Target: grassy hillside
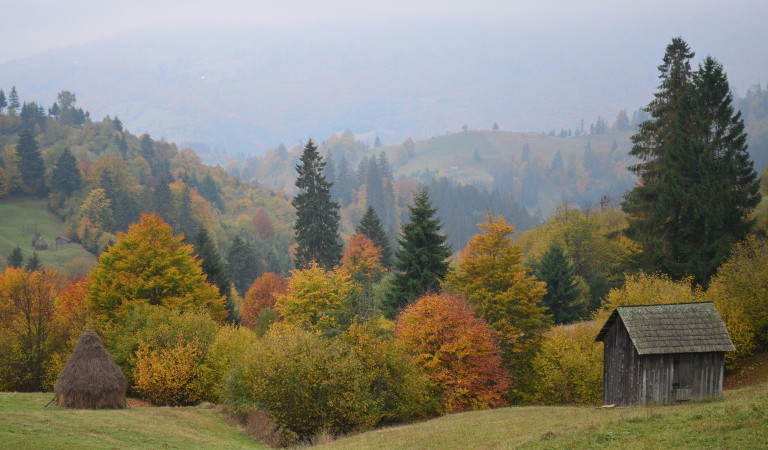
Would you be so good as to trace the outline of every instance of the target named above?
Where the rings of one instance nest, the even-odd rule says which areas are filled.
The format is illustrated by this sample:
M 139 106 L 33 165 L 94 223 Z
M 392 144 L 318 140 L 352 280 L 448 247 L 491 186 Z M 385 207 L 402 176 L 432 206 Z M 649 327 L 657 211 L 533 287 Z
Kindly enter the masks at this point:
M 70 244 L 60 248 L 54 248 L 55 237 L 65 234 L 63 223 L 48 210 L 44 199 L 23 199 L 16 198 L 0 200 L 0 267 L 4 267 L 8 257 L 17 245 L 21 248 L 25 261 L 29 259 L 33 253 L 32 241 L 35 228 L 41 234 L 48 244 L 48 250 L 38 251 L 38 255 L 43 266 L 53 268 L 74 275 L 83 275 L 94 263 L 96 257 L 78 244 Z
M 172 408 L 168 407 L 134 408 L 123 410 L 70 410 L 43 407 L 52 398 L 52 394 L 34 394 L 0 393 L 0 440 L 2 448 L 18 448 L 94 449 L 109 448 L 217 448 L 226 449 L 261 448 L 263 447 L 223 421 L 215 410 L 202 407 Z
M 404 449 L 493 448 L 552 448 L 559 449 L 584 448 L 755 448 L 764 446 L 768 438 L 768 380 L 763 379 L 761 384 L 727 392 L 723 401 L 662 407 L 605 409 L 590 407 L 520 407 L 456 414 L 416 424 L 373 431 L 333 442 L 322 448 L 335 449 L 398 448 Z
M 321 447 L 332 449 L 396 448 L 400 449 L 521 448 L 762 448 L 768 440 L 768 371 L 752 376 L 753 385 L 725 392 L 725 400 L 663 407 L 605 409 L 590 407 L 519 407 L 455 414 L 415 424 L 376 430 L 332 442 Z M 258 448 L 262 446 L 222 420 L 215 408 L 201 407 L 170 408 L 164 407 L 134 408 L 117 411 L 98 411 L 68 410 L 44 407 L 53 394 L 0 393 L 0 442 L 7 448 Z

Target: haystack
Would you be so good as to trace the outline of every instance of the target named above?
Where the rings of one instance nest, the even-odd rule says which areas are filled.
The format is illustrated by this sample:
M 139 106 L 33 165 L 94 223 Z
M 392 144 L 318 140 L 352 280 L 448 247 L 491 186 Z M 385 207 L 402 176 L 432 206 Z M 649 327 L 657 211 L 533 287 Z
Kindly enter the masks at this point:
M 126 407 L 126 380 L 118 366 L 106 351 L 99 336 L 91 330 L 87 330 L 80 337 L 70 357 L 55 384 L 54 388 L 56 405 L 60 407 L 82 409 L 110 409 Z

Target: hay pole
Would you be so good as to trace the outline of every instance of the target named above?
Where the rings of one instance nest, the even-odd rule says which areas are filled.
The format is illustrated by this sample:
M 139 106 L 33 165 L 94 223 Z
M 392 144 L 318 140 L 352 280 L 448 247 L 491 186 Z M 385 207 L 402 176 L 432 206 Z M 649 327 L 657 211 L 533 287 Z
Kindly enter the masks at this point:
M 54 404 L 55 399 L 56 399 L 54 395 L 54 398 L 51 399 L 44 407 L 44 408 L 48 408 L 53 402 Z

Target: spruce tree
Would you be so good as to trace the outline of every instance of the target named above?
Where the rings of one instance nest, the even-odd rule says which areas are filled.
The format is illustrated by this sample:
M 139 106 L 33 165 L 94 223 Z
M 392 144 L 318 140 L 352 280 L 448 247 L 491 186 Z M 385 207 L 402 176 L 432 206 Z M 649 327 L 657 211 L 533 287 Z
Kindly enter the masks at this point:
M 4 91 L 1 88 L 0 90 L 0 114 L 2 113 L 4 108 L 8 106 L 8 105 Z
M 228 321 L 232 323 L 236 321 L 236 312 L 234 306 L 231 302 L 231 282 L 226 272 L 226 268 L 209 233 L 204 227 L 200 227 L 194 238 L 194 253 L 200 260 L 202 270 L 205 275 L 208 282 L 216 286 L 219 290 L 220 294 L 226 298 L 226 305 L 228 312 Z
M 81 187 L 82 183 L 82 178 L 76 162 L 75 158 L 67 146 L 58 159 L 52 174 L 51 181 L 52 188 L 63 193 L 68 196 Z
M 626 195 L 622 207 L 629 215 L 629 235 L 643 244 L 643 256 L 648 269 L 661 270 L 676 278 L 690 275 L 703 285 L 727 255 L 730 246 L 744 237 L 749 229 L 748 215 L 760 199 L 757 177 L 747 151 L 746 135 L 740 113 L 735 113 L 726 76 L 721 65 L 711 58 L 706 58 L 695 73 L 691 71 L 690 60 L 694 55 L 681 38 L 675 38 L 668 47 L 662 64 L 659 68 L 662 81 L 654 99 L 645 110 L 650 115 L 633 137 L 632 155 L 639 158 L 641 162 L 629 168 L 642 182 Z
M 28 192 L 43 195 L 45 191 L 44 174 L 45 176 L 45 166 L 39 150 L 38 145 L 32 133 L 28 128 L 19 133 L 16 147 L 16 151 L 19 158 L 18 164 L 18 168 L 21 174 L 23 184 Z
M 251 284 L 259 275 L 260 264 L 257 260 L 257 255 L 253 248 L 245 241 L 237 235 L 233 240 L 227 253 L 227 270 L 229 278 L 234 284 L 237 291 L 242 295 L 248 290 Z
M 15 112 L 21 106 L 20 103 L 17 91 L 15 86 L 13 86 L 9 94 L 8 101 L 8 108 L 10 112 Z
M 364 235 L 370 239 L 374 244 L 381 249 L 381 262 L 382 266 L 388 269 L 392 267 L 392 252 L 389 239 L 382 226 L 379 218 L 374 209 L 369 204 L 356 230 L 356 232 Z
M 31 272 L 37 270 L 41 268 L 41 263 L 38 255 L 37 252 L 33 252 L 33 254 L 27 262 L 25 266 L 26 270 Z
M 7 260 L 7 265 L 14 268 L 18 268 L 22 266 L 23 262 L 23 256 L 21 248 L 16 246 Z
M 446 243 L 446 236 L 440 233 L 442 227 L 438 218 L 434 217 L 437 211 L 430 203 L 428 188 L 422 187 L 415 193 L 413 206 L 409 206 L 409 222 L 401 227 L 401 232 L 398 240 L 399 248 L 395 254 L 395 275 L 392 288 L 386 299 L 385 312 L 389 317 L 394 317 L 399 311 L 422 295 L 430 292 L 439 293 L 440 283 L 448 273 L 449 265 L 447 258 L 452 254 Z
M 340 215 L 338 203 L 332 201 L 330 191 L 332 184 L 326 180 L 323 171 L 325 163 L 320 155 L 314 142 L 310 139 L 305 146 L 300 160 L 300 164 L 296 166 L 298 176 L 295 184 L 299 193 L 292 199 L 292 204 L 296 210 L 296 221 L 294 227 L 297 245 L 295 256 L 295 267 L 300 268 L 306 268 L 313 261 L 328 271 L 340 262 L 342 248 L 338 231 Z
M 573 322 L 583 318 L 586 313 L 586 308 L 577 302 L 581 293 L 576 282 L 573 266 L 561 246 L 555 243 L 545 252 L 536 268 L 537 279 L 546 283 L 546 293 L 542 299 L 542 306 L 546 307 L 555 324 L 561 324 Z

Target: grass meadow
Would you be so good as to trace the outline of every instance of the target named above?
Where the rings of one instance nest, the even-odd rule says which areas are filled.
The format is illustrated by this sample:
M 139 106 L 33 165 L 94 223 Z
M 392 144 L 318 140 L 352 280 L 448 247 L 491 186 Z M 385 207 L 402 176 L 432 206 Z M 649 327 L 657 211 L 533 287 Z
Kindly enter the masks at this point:
M 20 247 L 26 263 L 33 253 L 32 240 L 34 236 L 33 229 L 37 229 L 48 244 L 49 249 L 37 252 L 43 266 L 59 270 L 74 275 L 83 275 L 95 264 L 95 257 L 79 244 L 70 244 L 57 249 L 54 248 L 54 241 L 56 237 L 65 233 L 63 223 L 48 210 L 44 199 L 28 198 L 0 199 L 0 267 L 4 267 L 8 257 L 16 246 Z

